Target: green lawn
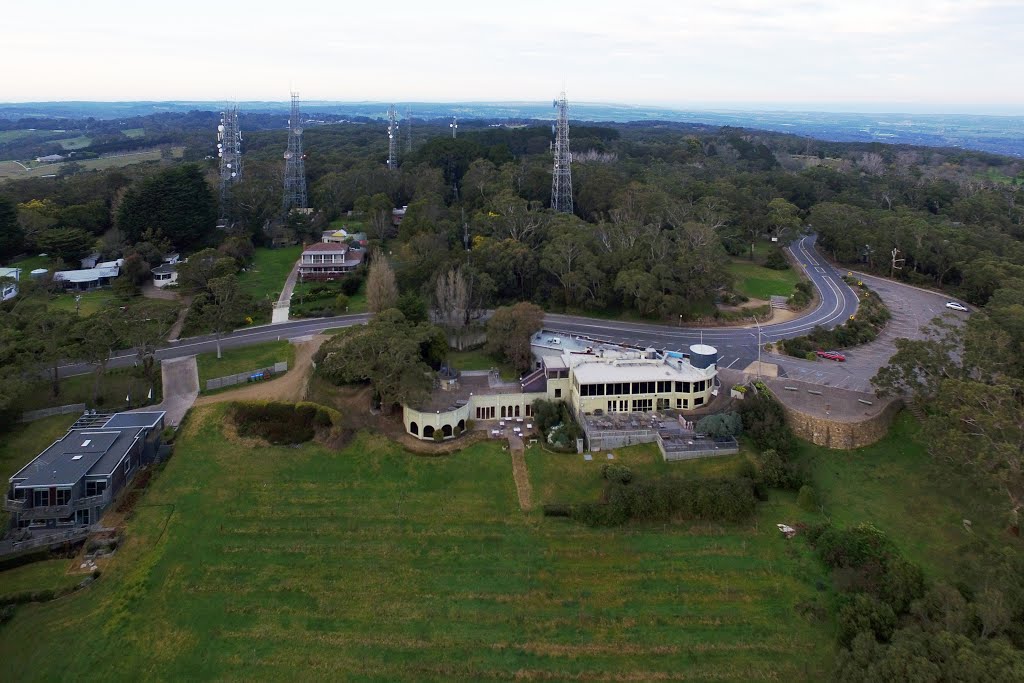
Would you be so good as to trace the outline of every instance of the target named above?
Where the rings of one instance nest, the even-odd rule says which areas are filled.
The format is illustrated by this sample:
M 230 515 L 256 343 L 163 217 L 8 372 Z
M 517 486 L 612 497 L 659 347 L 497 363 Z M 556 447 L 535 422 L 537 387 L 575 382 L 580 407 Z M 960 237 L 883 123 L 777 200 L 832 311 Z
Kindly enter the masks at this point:
M 294 364 L 295 346 L 285 340 L 267 342 L 240 348 L 223 349 L 221 360 L 217 358 L 216 352 L 201 353 L 196 357 L 198 369 L 200 390 L 205 389 L 207 379 L 217 378 L 272 366 L 277 362 L 286 361 L 291 368 Z
M 53 141 L 59 143 L 64 150 L 75 150 L 84 148 L 90 146 L 92 139 L 88 136 L 84 135 L 80 135 L 75 137 L 57 140 Z
M 877 444 L 851 452 L 830 450 L 803 443 L 801 456 L 813 466 L 815 485 L 822 497 L 826 513 L 834 523 L 845 526 L 868 521 L 887 533 L 910 559 L 922 565 L 930 576 L 951 578 L 957 548 L 980 536 L 988 540 L 995 539 L 1006 523 L 995 513 L 1000 502 L 991 499 L 960 477 L 943 475 L 943 468 L 937 467 L 918 438 L 919 424 L 905 411 L 898 418 L 888 436 Z M 972 519 L 973 532 L 964 530 L 962 519 Z
M 0 674 L 5 680 L 103 678 L 267 680 L 310 676 L 335 680 L 486 680 L 499 678 L 648 680 L 823 681 L 833 650 L 831 626 L 800 615 L 798 605 L 827 600 L 814 586 L 825 579 L 824 571 L 803 545 L 783 540 L 771 524 L 790 515 L 789 499 L 765 503 L 756 523 L 738 526 L 691 524 L 599 529 L 519 511 L 509 458 L 498 443 L 480 443 L 452 456 L 428 458 L 409 455 L 382 438 L 363 433 L 343 452 L 317 446 L 253 448 L 232 443 L 222 435 L 223 405 L 193 412 L 165 469 L 154 481 L 126 530 L 127 539 L 94 587 L 53 603 L 24 605 L 0 632 Z
M 144 128 L 133 128 L 131 129 L 122 129 L 121 133 L 127 137 L 132 138 L 140 138 L 144 136 L 145 132 Z
M 734 259 L 727 266 L 727 271 L 733 278 L 737 292 L 751 298 L 766 300 L 775 295 L 788 297 L 792 294 L 800 278 L 797 272 L 791 268 L 784 271 L 772 270 L 746 260 Z
M 370 230 L 369 224 L 362 218 L 353 218 L 343 217 L 330 222 L 328 229 L 333 230 L 346 229 L 349 233 L 362 232 L 369 234 Z
M 27 423 L 18 423 L 0 433 L 0 479 L 6 485 L 10 478 L 40 452 L 66 433 L 71 424 L 78 418 L 78 413 L 51 417 Z M 4 510 L 0 510 L 0 527 L 6 528 L 8 513 Z M 7 591 L 0 589 L 0 593 Z
M 48 590 L 56 591 L 63 588 L 69 588 L 81 582 L 86 577 L 81 574 L 68 574 L 67 571 L 72 562 L 68 559 L 56 559 L 36 562 L 12 569 L 0 572 L 0 600 L 21 593 Z
M 11 263 L 9 267 L 17 267 L 23 270 L 21 277 L 28 277 L 31 270 L 42 268 L 50 268 L 52 264 L 50 257 L 41 255 L 36 255 Z
M 254 261 L 247 270 L 239 275 L 239 282 L 243 289 L 257 299 L 276 301 L 292 268 L 302 252 L 302 246 L 293 246 L 276 249 L 260 248 L 255 249 Z
M 147 380 L 136 375 L 133 368 L 120 368 L 107 371 L 101 379 L 97 402 L 92 400 L 94 377 L 92 373 L 64 378 L 60 381 L 60 394 L 56 397 L 52 396 L 50 381 L 39 381 L 22 397 L 20 406 L 23 411 L 85 402 L 88 406 L 110 410 L 118 410 L 137 407 L 161 401 L 161 382 L 160 373 L 156 372 L 156 382 L 152 387 L 153 400 L 147 398 L 151 386 Z M 125 399 L 130 396 L 130 403 Z
M 70 293 L 61 294 L 52 298 L 47 306 L 51 309 L 67 311 L 74 313 L 77 305 L 80 317 L 88 317 L 103 308 L 112 305 L 117 299 L 112 290 L 108 289 L 95 290 L 78 294 Z M 80 301 L 76 303 L 76 296 L 81 296 Z
M 364 279 L 361 283 L 358 291 L 353 295 L 349 296 L 347 311 L 334 311 L 334 304 L 336 294 L 326 297 L 313 300 L 306 299 L 305 295 L 313 289 L 326 286 L 332 288 L 338 294 L 342 293 L 341 282 L 330 283 L 326 282 L 297 282 L 293 293 L 290 306 L 290 316 L 301 317 L 308 312 L 330 309 L 331 315 L 365 313 L 367 309 L 367 304 Z
M 506 361 L 494 357 L 487 353 L 482 347 L 462 351 L 450 350 L 448 354 L 448 361 L 451 366 L 463 371 L 488 370 L 492 368 L 498 368 L 502 378 L 509 381 L 518 380 L 519 374 L 513 366 Z

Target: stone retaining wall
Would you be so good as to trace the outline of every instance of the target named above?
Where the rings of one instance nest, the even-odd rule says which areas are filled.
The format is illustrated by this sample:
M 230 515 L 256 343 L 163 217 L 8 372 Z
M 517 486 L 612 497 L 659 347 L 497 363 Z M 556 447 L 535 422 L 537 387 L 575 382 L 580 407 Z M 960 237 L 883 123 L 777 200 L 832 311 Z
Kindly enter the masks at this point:
M 877 414 L 858 421 L 830 419 L 829 417 L 809 414 L 786 405 L 784 401 L 780 401 L 784 409 L 788 421 L 796 436 L 820 446 L 840 450 L 850 450 L 870 445 L 882 439 L 887 433 L 902 404 L 897 400 L 890 402 Z

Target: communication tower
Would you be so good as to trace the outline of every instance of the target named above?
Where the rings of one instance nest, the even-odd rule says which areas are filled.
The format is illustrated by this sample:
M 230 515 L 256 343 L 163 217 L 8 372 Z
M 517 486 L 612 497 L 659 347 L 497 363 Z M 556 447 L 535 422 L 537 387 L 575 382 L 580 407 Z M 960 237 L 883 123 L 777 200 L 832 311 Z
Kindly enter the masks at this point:
M 406 153 L 411 154 L 413 150 L 412 125 L 411 108 L 407 106 L 405 115 L 406 125 Z
M 239 125 L 239 113 L 237 105 L 227 105 L 221 115 L 217 136 L 217 145 L 219 164 L 220 186 L 220 213 L 222 218 L 227 218 L 229 193 L 230 186 L 241 178 L 242 170 L 241 144 L 242 140 L 241 131 Z
M 295 208 L 303 209 L 307 207 L 307 196 L 302 139 L 303 130 L 301 124 L 299 102 L 299 93 L 292 91 L 289 124 L 288 144 L 284 156 L 286 163 L 285 169 L 283 206 L 284 214 Z
M 574 212 L 571 173 L 571 153 L 569 147 L 568 106 L 564 90 L 558 100 L 553 101 L 553 106 L 558 109 L 557 123 L 555 127 L 554 156 L 552 187 L 552 208 L 555 212 L 570 213 Z
M 393 170 L 398 168 L 398 149 L 399 127 L 397 116 L 397 111 L 394 105 L 391 105 L 388 110 L 388 126 L 389 150 L 387 165 L 388 169 Z
M 453 117 L 451 122 L 450 127 L 452 131 L 452 138 L 455 139 L 457 130 L 458 129 L 457 118 Z

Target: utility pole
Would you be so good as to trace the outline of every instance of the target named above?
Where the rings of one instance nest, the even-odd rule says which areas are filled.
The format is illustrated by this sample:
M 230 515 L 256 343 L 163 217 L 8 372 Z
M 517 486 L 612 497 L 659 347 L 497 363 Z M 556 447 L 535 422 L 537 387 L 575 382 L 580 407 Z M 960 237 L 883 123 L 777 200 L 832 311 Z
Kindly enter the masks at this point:
M 398 147 L 399 127 L 397 117 L 397 111 L 394 105 L 391 105 L 388 110 L 388 127 L 389 153 L 387 163 L 388 170 L 397 170 L 398 162 L 397 156 L 398 152 Z
M 553 101 L 553 106 L 558 109 L 558 117 L 555 129 L 553 174 L 552 183 L 552 209 L 558 213 L 574 213 L 572 190 L 571 167 L 571 155 L 569 144 L 568 106 L 564 90 L 558 100 Z
M 290 210 L 298 208 L 302 209 L 307 208 L 307 198 L 302 139 L 302 132 L 299 103 L 299 93 L 292 91 L 289 125 L 288 145 L 284 155 L 286 161 L 284 183 L 283 213 L 287 214 Z
M 757 327 L 757 348 L 758 352 L 757 361 L 757 378 L 760 379 L 761 377 L 761 352 L 762 348 L 761 339 L 761 327 L 756 315 L 754 315 L 753 318 Z

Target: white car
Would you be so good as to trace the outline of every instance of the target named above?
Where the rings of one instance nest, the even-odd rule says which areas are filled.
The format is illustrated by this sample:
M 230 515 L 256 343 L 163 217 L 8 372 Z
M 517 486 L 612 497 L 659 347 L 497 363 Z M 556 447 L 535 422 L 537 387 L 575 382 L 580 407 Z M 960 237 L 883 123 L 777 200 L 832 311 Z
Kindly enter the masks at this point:
M 958 311 L 964 312 L 968 312 L 969 309 L 964 305 L 954 301 L 950 301 L 945 304 L 947 308 Z

